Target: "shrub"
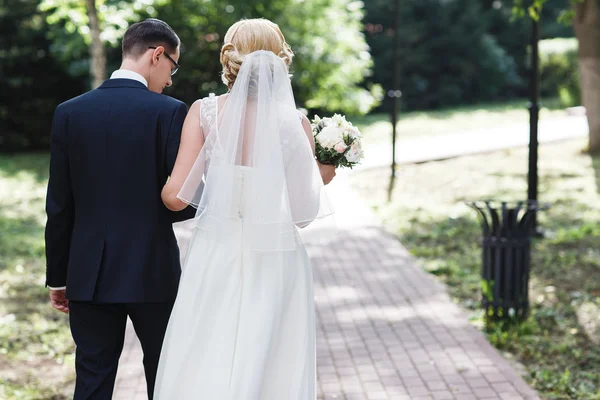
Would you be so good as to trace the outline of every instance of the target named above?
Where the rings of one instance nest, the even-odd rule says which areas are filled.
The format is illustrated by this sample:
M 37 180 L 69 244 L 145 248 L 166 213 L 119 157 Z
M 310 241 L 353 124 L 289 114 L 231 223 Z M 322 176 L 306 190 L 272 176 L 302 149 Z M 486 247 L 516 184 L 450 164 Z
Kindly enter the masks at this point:
M 581 96 L 580 88 L 578 62 L 578 44 L 576 39 L 572 38 L 570 39 L 555 39 L 541 40 L 540 45 L 541 95 L 544 97 L 559 97 L 562 105 L 566 107 L 579 105 Z

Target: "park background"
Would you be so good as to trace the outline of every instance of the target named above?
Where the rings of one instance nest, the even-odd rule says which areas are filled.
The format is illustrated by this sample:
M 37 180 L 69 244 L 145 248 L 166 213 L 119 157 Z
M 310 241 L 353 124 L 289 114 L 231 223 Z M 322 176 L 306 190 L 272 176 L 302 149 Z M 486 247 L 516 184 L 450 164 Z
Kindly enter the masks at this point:
M 66 317 L 50 309 L 44 286 L 44 203 L 48 169 L 49 134 L 53 112 L 59 103 L 95 87 L 120 65 L 120 38 L 130 24 L 152 16 L 167 21 L 182 39 L 181 68 L 165 93 L 189 104 L 211 92 L 223 93 L 227 90 L 220 80 L 219 52 L 226 29 L 239 18 L 266 17 L 278 23 L 296 55 L 291 70 L 297 104 L 311 116 L 342 112 L 364 132 L 365 162 L 348 176 L 350 184 L 381 220 L 386 230 L 397 236 L 421 267 L 448 285 L 449 294 L 495 347 L 514 363 L 529 384 L 547 399 L 600 399 L 600 100 L 600 1 L 528 0 L 262 0 L 0 0 L 0 399 L 66 399 L 73 385 L 73 348 Z M 552 206 L 538 217 L 545 236 L 534 241 L 530 288 L 531 316 L 521 324 L 485 324 L 479 301 L 481 296 L 479 224 L 475 214 L 463 202 L 485 198 L 516 200 L 527 198 L 529 110 L 532 20 L 540 20 L 541 134 L 551 133 L 561 140 L 542 141 L 539 153 L 539 198 Z M 391 114 L 397 110 L 397 162 L 391 182 L 392 127 Z M 518 136 L 517 143 L 503 145 L 503 139 Z

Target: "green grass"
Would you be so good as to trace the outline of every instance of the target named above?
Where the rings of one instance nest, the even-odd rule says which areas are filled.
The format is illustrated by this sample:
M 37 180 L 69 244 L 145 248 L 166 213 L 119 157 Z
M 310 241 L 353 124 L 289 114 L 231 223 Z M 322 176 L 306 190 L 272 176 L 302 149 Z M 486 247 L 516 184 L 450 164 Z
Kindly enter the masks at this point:
M 397 127 L 398 136 L 406 138 L 428 135 L 439 135 L 449 133 L 457 133 L 478 130 L 484 130 L 492 127 L 523 123 L 527 123 L 529 119 L 529 112 L 527 108 L 527 100 L 514 100 L 503 103 L 481 104 L 451 108 L 435 111 L 400 112 Z M 365 138 L 365 145 L 387 143 L 391 141 L 391 125 L 389 115 L 385 114 L 372 114 L 365 116 L 348 118 L 359 127 Z M 542 103 L 543 107 L 540 113 L 540 119 L 553 118 L 566 115 L 565 111 L 560 108 L 559 99 L 548 99 Z
M 546 238 L 534 242 L 530 288 L 531 317 L 520 326 L 495 324 L 484 326 L 484 316 L 479 306 L 481 249 L 479 244 L 480 227 L 474 211 L 464 205 L 464 201 L 487 198 L 512 200 L 523 199 L 527 192 L 527 149 L 519 149 L 415 165 L 400 166 L 398 170 L 391 202 L 387 202 L 388 168 L 355 173 L 352 177 L 353 184 L 376 211 L 389 230 L 394 232 L 424 268 L 448 284 L 450 293 L 470 315 L 473 323 L 485 331 L 492 344 L 526 366 L 528 382 L 546 399 L 600 399 L 600 275 L 600 157 L 594 158 L 581 152 L 586 141 L 571 141 L 540 147 L 540 199 L 551 203 L 551 209 L 540 214 L 539 220 L 546 233 Z
M 52 309 L 49 304 L 48 291 L 44 286 L 45 263 L 43 238 L 45 221 L 44 205 L 49 157 L 45 153 L 14 156 L 0 155 L 0 362 L 0 398 L 24 400 L 31 399 L 67 399 L 73 380 L 74 345 L 69 332 L 68 317 Z

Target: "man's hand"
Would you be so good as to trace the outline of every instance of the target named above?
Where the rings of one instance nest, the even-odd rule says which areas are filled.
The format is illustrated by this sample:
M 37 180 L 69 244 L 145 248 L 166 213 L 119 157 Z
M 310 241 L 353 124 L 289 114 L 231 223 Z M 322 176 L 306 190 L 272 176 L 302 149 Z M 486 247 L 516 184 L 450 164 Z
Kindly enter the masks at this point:
M 61 312 L 68 314 L 69 312 L 69 301 L 66 297 L 66 289 L 60 290 L 50 290 L 50 300 L 52 307 Z
M 317 161 L 317 162 L 324 185 L 326 185 L 330 183 L 335 176 L 336 174 L 336 170 L 335 166 L 331 165 L 321 164 L 321 163 Z

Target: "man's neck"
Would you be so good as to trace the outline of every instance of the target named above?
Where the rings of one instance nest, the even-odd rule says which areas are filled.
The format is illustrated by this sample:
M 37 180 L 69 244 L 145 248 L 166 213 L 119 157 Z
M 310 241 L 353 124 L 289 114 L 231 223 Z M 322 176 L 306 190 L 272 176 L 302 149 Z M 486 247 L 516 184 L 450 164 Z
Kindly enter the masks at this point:
M 123 60 L 122 65 L 121 63 L 120 69 L 124 70 L 128 70 L 136 73 L 142 76 L 147 82 L 149 77 L 145 74 L 141 67 L 136 63 L 132 61 L 128 60 Z

